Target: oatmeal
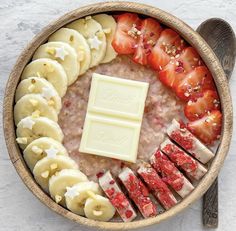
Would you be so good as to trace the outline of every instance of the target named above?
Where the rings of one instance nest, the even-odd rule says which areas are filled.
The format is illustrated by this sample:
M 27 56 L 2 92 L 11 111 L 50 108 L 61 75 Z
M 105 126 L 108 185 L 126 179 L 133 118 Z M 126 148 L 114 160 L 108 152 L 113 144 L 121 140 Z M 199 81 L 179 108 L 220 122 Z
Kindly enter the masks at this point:
M 129 57 L 123 56 L 119 56 L 109 64 L 102 64 L 90 70 L 80 77 L 78 79 L 74 84 L 69 87 L 67 92 L 63 99 L 63 107 L 59 115 L 59 124 L 63 131 L 64 135 L 64 144 L 70 155 L 79 165 L 80 170 L 86 174 L 91 179 L 96 180 L 98 174 L 106 170 L 110 170 L 116 177 L 120 172 L 122 167 L 126 165 L 134 169 L 136 168 L 136 164 L 132 164 L 119 160 L 102 157 L 81 153 L 79 152 L 79 148 L 82 135 L 84 122 L 86 113 L 90 87 L 92 73 L 96 72 L 96 73 L 134 80 L 149 82 L 149 89 L 146 101 L 140 136 L 137 159 L 137 163 L 141 160 L 148 161 L 154 149 L 158 147 L 161 142 L 163 142 L 165 136 L 166 128 L 170 125 L 173 118 L 178 118 L 182 110 L 182 105 L 175 97 L 173 93 L 168 90 L 157 78 L 156 73 L 148 68 L 134 63 Z

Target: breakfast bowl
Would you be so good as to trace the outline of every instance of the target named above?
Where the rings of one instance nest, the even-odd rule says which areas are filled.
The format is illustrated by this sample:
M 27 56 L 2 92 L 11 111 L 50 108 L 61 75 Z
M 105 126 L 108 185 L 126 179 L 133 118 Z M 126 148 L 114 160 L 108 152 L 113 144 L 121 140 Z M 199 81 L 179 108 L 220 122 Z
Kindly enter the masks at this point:
M 211 49 L 200 35 L 179 19 L 168 13 L 156 8 L 146 5 L 128 2 L 106 2 L 82 7 L 66 14 L 50 24 L 41 31 L 29 44 L 21 54 L 16 63 L 10 75 L 5 92 L 3 117 L 5 138 L 10 158 L 16 170 L 25 184 L 33 194 L 47 206 L 59 214 L 83 225 L 98 228 L 103 230 L 106 229 L 119 230 L 139 228 L 154 224 L 157 224 L 175 215 L 187 207 L 202 196 L 211 185 L 218 174 L 226 156 L 229 148 L 232 132 L 232 125 L 233 121 L 232 112 L 232 103 L 228 83 L 223 70 L 217 58 Z M 31 60 L 38 48 L 47 41 L 50 36 L 61 28 L 78 19 L 98 14 L 105 13 L 117 15 L 125 12 L 136 13 L 142 18 L 150 17 L 155 19 L 163 25 L 172 29 L 178 33 L 187 43 L 194 47 L 209 70 L 213 77 L 220 101 L 222 114 L 222 127 L 214 156 L 208 165 L 207 171 L 194 187 L 189 194 L 171 208 L 155 216 L 144 219 L 139 218 L 131 222 L 121 222 L 120 220 L 102 221 L 98 221 L 75 214 L 57 203 L 50 196 L 35 180 L 31 172 L 24 159 L 18 143 L 16 141 L 16 128 L 14 120 L 14 107 L 17 88 L 24 70 L 27 65 Z M 85 154 L 87 149 L 83 147 Z M 106 140 L 107 136 L 102 138 Z

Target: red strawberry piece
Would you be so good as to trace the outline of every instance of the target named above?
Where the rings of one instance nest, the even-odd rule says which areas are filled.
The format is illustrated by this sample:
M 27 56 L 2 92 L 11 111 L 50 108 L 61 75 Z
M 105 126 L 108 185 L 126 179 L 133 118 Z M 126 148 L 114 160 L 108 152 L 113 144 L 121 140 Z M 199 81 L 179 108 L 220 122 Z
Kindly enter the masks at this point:
M 177 87 L 180 81 L 181 82 L 184 77 L 185 79 L 185 74 L 182 67 L 180 66 L 180 62 L 178 67 L 176 64 L 177 63 L 168 63 L 170 64 L 166 65 L 164 69 L 158 73 L 159 79 L 165 86 L 175 89 L 176 85 Z
M 167 86 L 172 88 L 175 89 L 179 84 L 188 72 L 193 70 L 193 68 L 201 63 L 200 57 L 199 56 L 194 48 L 190 47 L 184 49 L 182 53 L 170 58 L 170 62 L 159 72 L 159 78 L 161 82 Z
M 207 90 L 203 92 L 203 96 L 199 98 L 198 97 L 195 101 L 189 100 L 184 109 L 185 116 L 191 121 L 193 121 L 202 118 L 205 114 L 209 112 L 209 111 L 216 110 L 220 109 L 220 103 L 218 95 L 216 91 L 208 90 Z
M 219 139 L 221 131 L 222 119 L 222 113 L 218 110 L 212 110 L 214 111 L 210 112 L 199 120 L 192 121 L 187 124 L 188 129 L 198 138 L 204 143 L 207 144 L 212 144 L 215 140 Z
M 173 57 L 174 57 L 180 53 L 183 49 L 185 45 L 184 40 L 182 40 L 180 36 L 174 31 L 171 29 L 167 29 L 163 30 L 156 44 L 152 50 L 151 53 L 148 58 L 149 65 L 154 69 L 157 70 L 162 70 L 164 66 L 166 66 L 169 62 L 172 56 Z
M 117 26 L 113 41 L 112 40 L 112 45 L 118 54 L 133 54 L 135 50 L 135 46 L 137 42 L 139 30 L 141 22 L 137 14 L 131 13 L 125 13 L 118 16 L 117 17 Z
M 141 26 L 140 35 L 138 39 L 137 46 L 135 49 L 135 51 L 133 59 L 136 63 L 139 63 L 143 65 L 147 65 L 147 58 L 160 35 L 162 28 L 157 20 L 151 18 L 147 18 L 142 21 Z
M 194 100 L 202 96 L 203 91 L 208 90 L 215 90 L 215 87 L 213 78 L 210 72 L 206 66 L 200 66 L 198 67 L 197 67 L 189 73 L 186 76 L 176 87 L 176 93 L 179 98 L 182 99 L 186 101 L 191 100 L 189 99 Z
M 192 47 L 186 47 L 188 48 L 184 49 L 180 56 L 179 55 L 178 61 L 183 63 L 183 67 L 186 73 L 192 70 L 196 67 L 202 65 L 202 61 L 197 51 Z

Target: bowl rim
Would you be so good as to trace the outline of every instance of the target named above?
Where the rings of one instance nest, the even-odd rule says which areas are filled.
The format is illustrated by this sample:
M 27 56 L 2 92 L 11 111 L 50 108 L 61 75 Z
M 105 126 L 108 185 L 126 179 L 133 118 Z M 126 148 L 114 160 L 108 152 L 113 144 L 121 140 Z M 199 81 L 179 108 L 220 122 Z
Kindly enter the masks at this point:
M 233 120 L 233 113 L 231 97 L 228 83 L 224 72 L 216 56 L 202 37 L 190 27 L 178 18 L 158 8 L 149 5 L 131 2 L 104 2 L 89 5 L 76 9 L 65 14 L 58 19 L 50 23 L 38 33 L 21 53 L 10 75 L 5 90 L 3 109 L 3 123 L 5 139 L 10 158 L 17 172 L 24 183 L 35 196 L 52 210 L 65 217 L 71 220 L 84 225 L 101 229 L 107 229 L 118 230 L 139 228 L 159 223 L 175 215 L 187 207 L 202 196 L 206 192 L 217 176 L 223 163 L 229 149 L 232 134 Z M 114 11 L 122 11 L 133 12 L 149 16 L 155 18 L 165 25 L 175 30 L 198 51 L 203 60 L 210 70 L 215 81 L 220 98 L 223 115 L 223 123 L 220 143 L 215 156 L 207 173 L 199 183 L 192 193 L 175 206 L 166 212 L 155 217 L 126 223 L 122 222 L 103 222 L 91 220 L 72 213 L 55 202 L 40 188 L 33 178 L 31 173 L 25 164 L 20 150 L 15 140 L 15 126 L 13 120 L 13 108 L 15 91 L 24 67 L 30 60 L 37 47 L 46 41 L 49 35 L 70 22 L 82 17 L 93 14 Z

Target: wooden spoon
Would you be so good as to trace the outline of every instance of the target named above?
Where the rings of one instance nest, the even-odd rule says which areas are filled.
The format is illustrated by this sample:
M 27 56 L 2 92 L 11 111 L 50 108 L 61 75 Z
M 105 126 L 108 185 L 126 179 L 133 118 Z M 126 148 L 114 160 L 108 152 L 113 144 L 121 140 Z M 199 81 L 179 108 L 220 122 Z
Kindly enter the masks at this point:
M 236 41 L 234 32 L 231 26 L 227 22 L 222 19 L 218 18 L 212 18 L 205 21 L 197 28 L 197 32 L 202 36 L 215 53 L 219 60 L 225 72 L 227 78 L 230 79 L 235 64 L 236 50 Z M 203 209 L 202 213 L 203 219 L 203 226 L 210 228 L 218 228 L 218 180 L 217 178 L 205 194 L 203 198 Z

